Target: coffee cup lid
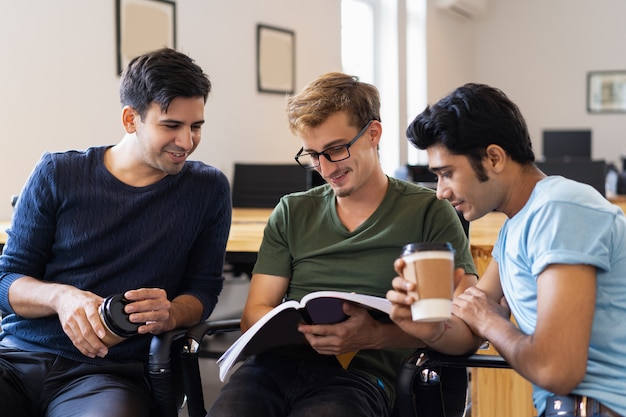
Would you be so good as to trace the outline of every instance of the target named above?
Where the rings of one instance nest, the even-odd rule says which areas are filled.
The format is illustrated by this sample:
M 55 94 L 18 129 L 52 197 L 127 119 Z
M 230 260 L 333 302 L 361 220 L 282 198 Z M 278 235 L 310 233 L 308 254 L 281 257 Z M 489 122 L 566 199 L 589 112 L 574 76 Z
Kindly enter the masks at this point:
M 410 243 L 405 245 L 402 249 L 401 256 L 405 256 L 415 252 L 430 251 L 441 251 L 454 252 L 452 245 L 448 242 L 419 242 L 415 243 Z
M 102 305 L 103 317 L 107 326 L 114 333 L 121 337 L 128 337 L 136 334 L 137 330 L 140 325 L 139 323 L 133 323 L 129 321 L 128 315 L 124 310 L 125 305 L 129 302 L 121 294 L 117 294 L 105 298 Z

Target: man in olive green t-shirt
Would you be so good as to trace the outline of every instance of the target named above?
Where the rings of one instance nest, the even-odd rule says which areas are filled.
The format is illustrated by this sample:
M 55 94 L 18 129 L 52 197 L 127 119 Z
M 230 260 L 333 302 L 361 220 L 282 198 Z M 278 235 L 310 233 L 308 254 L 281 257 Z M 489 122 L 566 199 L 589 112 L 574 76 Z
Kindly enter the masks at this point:
M 291 130 L 301 138 L 303 146 L 295 160 L 306 169 L 316 169 L 328 184 L 283 197 L 270 217 L 254 270 L 249 293 L 242 317 L 242 330 L 246 330 L 285 299 L 300 299 L 310 292 L 324 290 L 353 292 L 384 297 L 396 275 L 393 266 L 404 244 L 412 242 L 450 242 L 455 250 L 455 264 L 466 271 L 455 291 L 462 291 L 477 280 L 466 237 L 459 219 L 449 202 L 437 200 L 434 191 L 406 182 L 387 177 L 380 166 L 378 148 L 382 133 L 379 111 L 379 97 L 376 87 L 341 73 L 329 73 L 319 78 L 297 95 L 288 99 L 288 113 Z M 232 375 L 208 413 L 209 417 L 284 416 L 389 416 L 393 406 L 395 377 L 403 358 L 424 342 L 403 332 L 392 322 L 375 320 L 364 308 L 346 302 L 342 307 L 349 319 L 340 323 L 328 325 L 298 325 L 309 344 L 277 348 L 247 359 Z M 334 355 L 359 351 L 344 370 Z

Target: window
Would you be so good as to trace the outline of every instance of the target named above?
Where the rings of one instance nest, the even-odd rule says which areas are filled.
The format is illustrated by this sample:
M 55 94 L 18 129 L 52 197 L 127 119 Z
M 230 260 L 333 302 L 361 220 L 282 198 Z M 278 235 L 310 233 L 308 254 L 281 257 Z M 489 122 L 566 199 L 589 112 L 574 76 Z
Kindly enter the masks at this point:
M 341 34 L 342 40 L 342 66 L 345 73 L 358 76 L 362 82 L 374 83 L 374 2 L 371 0 L 342 0 L 342 30 Z
M 362 81 L 371 83 L 377 86 L 381 95 L 381 117 L 384 123 L 383 144 L 380 149 L 381 165 L 387 174 L 394 175 L 399 167 L 403 167 L 407 164 L 426 163 L 425 152 L 416 150 L 406 139 L 405 131 L 408 124 L 425 106 L 426 99 L 425 28 L 426 0 L 342 0 L 342 64 L 344 72 L 358 76 Z
M 411 74 L 407 77 L 406 83 L 407 97 L 407 119 L 406 126 L 426 107 L 427 103 L 426 43 L 426 0 L 406 0 L 407 39 L 406 48 L 406 56 L 407 74 Z M 427 165 L 427 156 L 426 151 L 418 150 L 409 143 L 407 159 L 408 163 L 414 165 Z

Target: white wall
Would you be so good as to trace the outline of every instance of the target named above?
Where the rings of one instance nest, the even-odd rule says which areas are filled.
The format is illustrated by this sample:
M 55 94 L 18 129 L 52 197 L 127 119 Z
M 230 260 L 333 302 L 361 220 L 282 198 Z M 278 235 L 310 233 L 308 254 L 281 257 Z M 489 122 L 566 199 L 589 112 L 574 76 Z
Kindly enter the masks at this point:
M 435 10 L 435 0 L 428 0 L 427 39 L 428 102 L 432 103 L 466 81 L 484 82 L 503 89 L 520 107 L 529 124 L 537 155 L 541 154 L 541 130 L 545 128 L 593 128 L 593 156 L 615 162 L 626 145 L 626 114 L 591 115 L 586 112 L 586 73 L 591 70 L 626 69 L 624 47 L 626 43 L 625 0 L 489 0 L 486 13 L 469 21 Z M 117 143 L 122 134 L 117 90 L 114 0 L 0 0 L 0 140 L 0 220 L 10 217 L 9 196 L 18 193 L 35 163 L 44 150 L 82 149 L 93 145 Z M 208 103 L 202 143 L 194 157 L 221 168 L 230 177 L 234 161 L 290 162 L 300 143 L 288 133 L 284 109 L 286 97 L 256 92 L 255 61 L 255 24 L 264 23 L 296 31 L 296 91 L 322 73 L 340 69 L 340 0 L 177 0 L 179 49 L 193 56 L 209 75 L 215 87 Z
M 426 30 L 427 56 L 427 99 L 430 104 L 434 103 L 455 88 L 475 78 L 474 58 L 475 38 L 475 29 L 479 21 L 471 20 L 442 11 L 436 7 L 436 0 L 427 0 L 427 26 Z
M 0 0 L 0 122 L 0 220 L 11 216 L 10 195 L 18 193 L 42 152 L 84 148 L 96 145 L 117 143 L 122 135 L 118 89 L 119 78 L 116 73 L 115 0 L 86 1 L 82 0 Z M 189 54 L 205 69 L 213 84 L 213 91 L 208 101 L 205 114 L 207 122 L 203 130 L 203 141 L 193 157 L 219 167 L 230 177 L 233 163 L 239 161 L 291 162 L 300 145 L 287 129 L 284 96 L 256 92 L 256 24 L 261 23 L 294 30 L 296 45 L 296 91 L 322 73 L 340 69 L 340 0 L 231 0 L 225 1 L 177 0 L 177 43 L 178 49 Z
M 527 121 L 537 156 L 541 155 L 541 133 L 544 128 L 591 128 L 593 133 L 592 157 L 613 162 L 620 168 L 619 157 L 622 151 L 626 151 L 626 114 L 589 114 L 586 110 L 586 79 L 588 70 L 626 70 L 626 56 L 623 51 L 626 40 L 626 2 L 622 0 L 487 0 L 487 8 L 484 14 L 470 21 L 457 18 L 434 9 L 434 0 L 429 0 L 431 9 L 428 34 L 429 103 L 434 102 L 464 82 L 482 82 L 500 88 L 519 106 Z

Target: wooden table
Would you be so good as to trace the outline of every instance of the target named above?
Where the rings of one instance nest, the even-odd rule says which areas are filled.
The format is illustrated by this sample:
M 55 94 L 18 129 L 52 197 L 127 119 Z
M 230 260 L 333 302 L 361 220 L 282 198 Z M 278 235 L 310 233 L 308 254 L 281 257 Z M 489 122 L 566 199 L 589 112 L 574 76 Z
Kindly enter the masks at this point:
M 236 253 L 256 253 L 259 249 L 266 221 L 272 210 L 268 209 L 248 208 L 234 208 L 233 212 L 231 229 L 227 246 L 227 252 Z M 470 228 L 470 243 L 472 247 L 486 250 L 492 247 L 497 237 L 498 232 L 506 217 L 504 214 L 494 212 L 480 219 L 473 221 Z M 0 244 L 6 243 L 7 235 L 5 231 L 11 223 L 7 220 L 0 220 Z M 611 201 L 626 211 L 626 196 L 620 196 Z
M 232 222 L 229 237 L 227 243 L 225 259 L 230 272 L 237 276 L 243 273 L 250 275 L 257 258 L 257 254 L 262 241 L 264 229 L 272 209 L 240 208 L 233 208 Z
M 470 223 L 469 233 L 470 247 L 471 253 L 480 277 L 491 260 L 491 253 L 501 227 L 506 219 L 506 215 L 498 212 L 493 212 L 481 218 Z
M 618 206 L 626 213 L 626 196 L 620 195 L 621 196 L 617 196 L 609 198 L 609 201 Z
M 243 254 L 247 253 L 256 255 L 260 246 L 262 240 L 264 228 L 272 209 L 238 208 L 234 208 L 231 228 L 226 250 L 230 253 L 239 253 Z M 8 237 L 5 230 L 10 226 L 10 221 L 0 221 L 0 246 L 5 244 Z
M 7 221 L 0 221 L 0 248 L 5 244 L 8 237 L 6 233 L 6 229 L 8 229 L 11 222 Z
M 233 208 L 232 222 L 226 250 L 231 253 L 257 253 L 262 240 L 264 228 L 271 213 L 272 209 L 240 208 Z

